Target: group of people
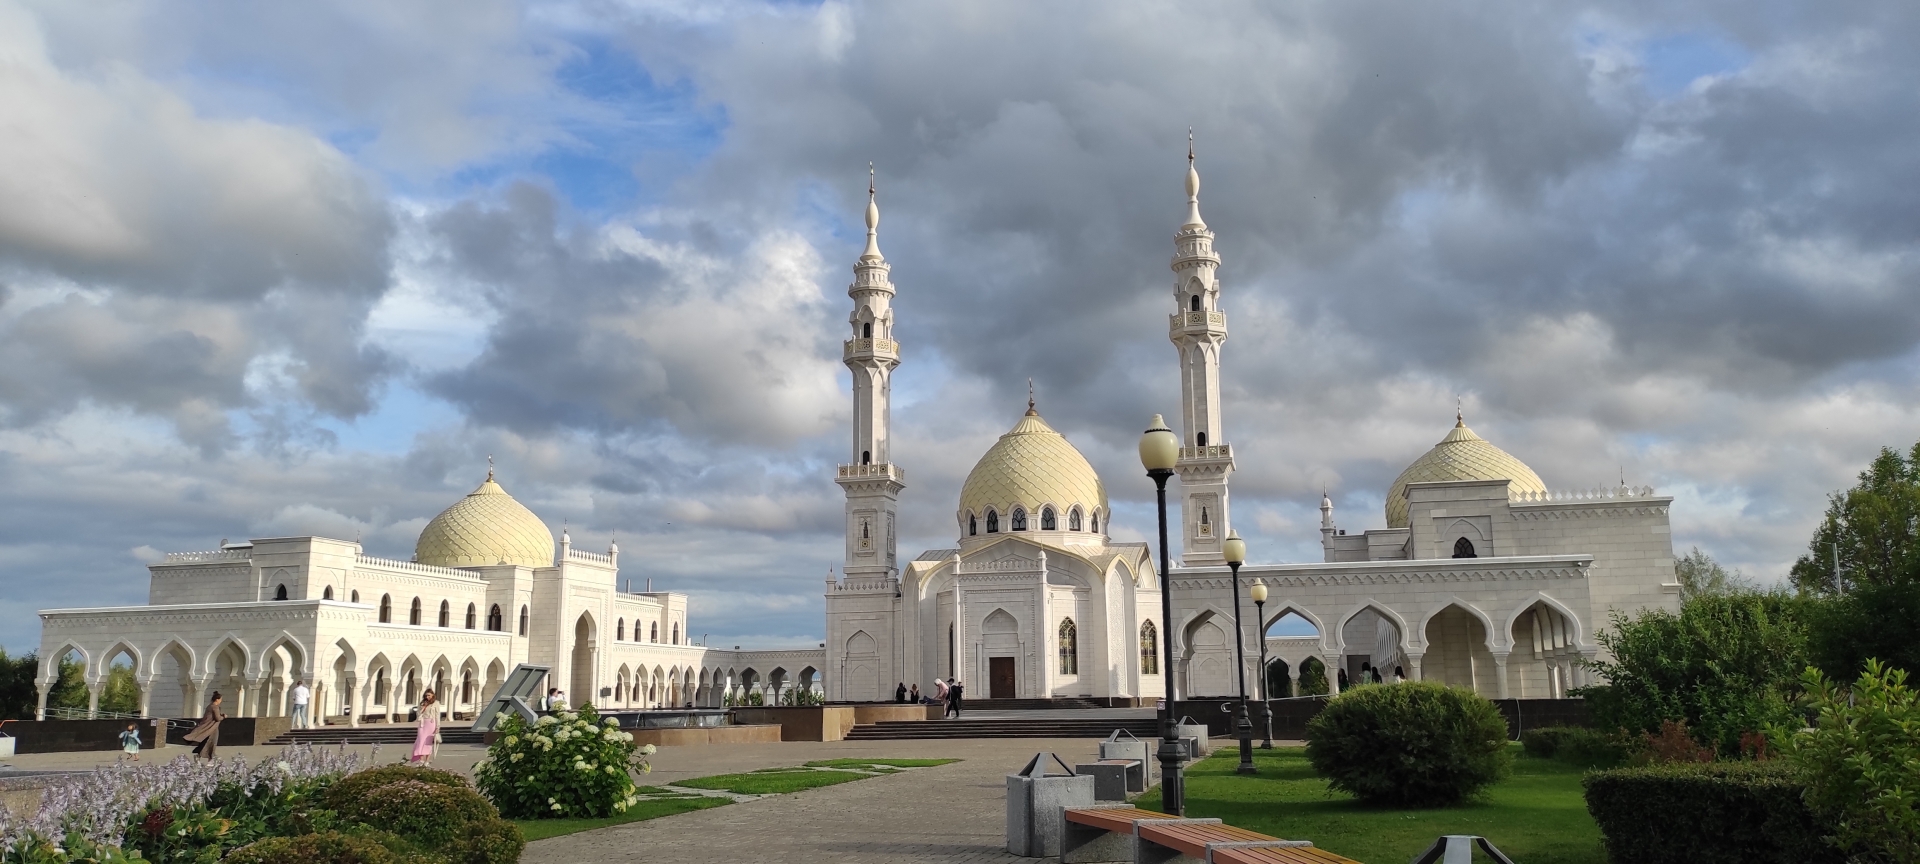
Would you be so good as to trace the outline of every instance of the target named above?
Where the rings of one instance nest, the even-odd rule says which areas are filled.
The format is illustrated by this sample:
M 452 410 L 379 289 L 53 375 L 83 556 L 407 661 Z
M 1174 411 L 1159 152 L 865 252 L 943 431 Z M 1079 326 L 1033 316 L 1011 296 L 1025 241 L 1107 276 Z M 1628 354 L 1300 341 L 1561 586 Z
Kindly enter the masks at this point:
M 1360 669 L 1361 683 L 1370 683 L 1377 684 L 1386 682 L 1378 668 L 1374 667 L 1368 662 L 1362 662 Z M 1337 674 L 1337 678 L 1340 689 L 1344 691 L 1350 687 L 1349 677 L 1345 669 L 1340 669 Z M 1391 678 L 1391 683 L 1400 683 L 1406 680 L 1403 667 L 1396 665 L 1393 670 Z
M 960 717 L 964 692 L 964 683 L 952 678 L 936 679 L 933 694 L 922 695 L 916 683 L 910 686 L 901 681 L 896 688 L 895 701 L 901 703 L 936 705 L 945 705 L 945 712 L 943 716 Z
M 434 691 L 430 688 L 423 692 L 421 701 L 415 710 L 416 739 L 408 761 L 424 766 L 429 765 L 440 743 L 439 718 L 441 709 Z M 202 716 L 194 728 L 184 735 L 183 739 L 194 744 L 193 754 L 212 760 L 216 758 L 221 724 L 228 717 L 222 709 L 223 697 L 219 691 L 214 691 Z M 302 680 L 290 693 L 293 709 L 290 713 L 294 728 L 310 728 L 307 713 L 311 692 Z M 137 725 L 130 724 L 127 731 L 120 736 L 124 751 L 136 759 L 140 744 Z

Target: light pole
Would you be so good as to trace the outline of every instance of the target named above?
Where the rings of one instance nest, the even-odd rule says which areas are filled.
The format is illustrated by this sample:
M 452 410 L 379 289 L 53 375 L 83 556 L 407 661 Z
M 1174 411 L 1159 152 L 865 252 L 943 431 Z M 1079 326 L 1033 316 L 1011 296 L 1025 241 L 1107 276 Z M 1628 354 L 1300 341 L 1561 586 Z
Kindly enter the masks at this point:
M 1175 690 L 1170 646 L 1172 637 L 1171 582 L 1167 535 L 1166 504 L 1166 484 L 1179 457 L 1179 439 L 1166 425 L 1162 416 L 1155 414 L 1138 447 L 1143 467 L 1156 486 L 1159 546 L 1159 573 L 1162 602 L 1160 650 L 1160 671 L 1164 685 L 1164 707 L 1161 717 L 1161 742 L 1158 752 L 1162 775 L 1162 811 L 1172 815 L 1184 815 L 1184 784 L 1181 767 L 1183 749 L 1175 727 Z
M 1245 543 L 1235 531 L 1230 533 L 1223 545 L 1224 557 L 1231 570 L 1236 636 L 1236 661 L 1238 673 L 1239 699 L 1239 710 L 1235 730 L 1239 743 L 1240 763 L 1235 771 L 1240 774 L 1253 774 L 1258 772 L 1252 760 L 1252 727 L 1249 716 L 1249 708 L 1245 678 L 1245 632 L 1241 616 L 1241 601 L 1239 591 L 1238 573 L 1246 557 Z
M 1256 582 L 1250 589 L 1251 596 L 1256 604 L 1259 629 L 1260 655 L 1260 676 L 1259 680 L 1264 726 L 1262 749 L 1272 749 L 1271 698 L 1268 687 L 1270 673 L 1267 660 L 1266 631 L 1266 624 L 1264 616 L 1264 604 L 1268 595 L 1268 589 L 1262 582 Z

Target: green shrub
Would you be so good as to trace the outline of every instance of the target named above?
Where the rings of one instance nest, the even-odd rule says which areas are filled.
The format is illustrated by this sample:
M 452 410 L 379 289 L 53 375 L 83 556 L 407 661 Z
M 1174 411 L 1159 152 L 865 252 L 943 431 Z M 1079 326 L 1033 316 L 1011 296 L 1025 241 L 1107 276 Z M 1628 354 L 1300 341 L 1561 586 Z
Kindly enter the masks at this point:
M 1460 802 L 1507 775 L 1511 767 L 1506 722 L 1492 702 L 1469 691 L 1427 682 L 1408 682 L 1392 685 L 1360 687 L 1332 699 L 1307 725 L 1307 757 L 1317 773 L 1328 780 L 1330 786 L 1372 803 L 1396 806 L 1439 806 Z
M 1858 853 L 1863 860 L 1910 862 L 1920 860 L 1920 732 L 1920 694 L 1906 684 L 1906 671 L 1886 667 L 1871 659 L 1851 691 L 1836 687 L 1815 669 L 1808 669 L 1804 679 L 1810 700 L 1819 712 L 1813 728 L 1797 733 L 1777 729 L 1773 736 L 1789 760 L 1801 769 L 1807 785 L 1807 803 L 1835 828 L 1836 845 Z
M 533 725 L 516 715 L 508 717 L 498 730 L 499 736 L 475 771 L 478 786 L 508 818 L 600 818 L 624 811 L 637 800 L 632 772 L 647 770 L 640 756 L 652 752 L 652 745 L 641 748 L 609 718 L 603 725 L 590 705 L 577 712 L 560 712 L 543 716 Z
M 375 839 L 331 831 L 290 837 L 275 837 L 262 840 L 236 850 L 224 859 L 225 864 L 402 864 L 403 860 Z
M 464 776 L 453 772 L 401 764 L 393 764 L 356 772 L 336 780 L 327 788 L 324 799 L 325 806 L 335 810 L 341 810 L 373 789 L 398 781 L 406 780 L 466 789 L 474 788 Z
M 342 802 L 336 811 L 341 818 L 400 835 L 427 849 L 441 849 L 458 839 L 471 824 L 499 818 L 497 810 L 473 788 L 402 779 L 370 789 L 352 801 Z
M 516 864 L 525 846 L 525 838 L 517 825 L 504 819 L 494 818 L 469 824 L 465 830 L 449 847 L 446 856 L 451 864 Z
M 1633 742 L 1623 735 L 1585 727 L 1560 726 L 1535 728 L 1522 733 L 1520 739 L 1525 753 L 1536 758 L 1550 758 L 1583 767 L 1610 768 L 1625 764 L 1635 750 Z
M 1588 809 L 1600 828 L 1609 861 L 1648 864 L 1813 864 L 1845 860 L 1824 838 L 1826 830 L 1801 798 L 1805 788 L 1791 765 L 1777 762 L 1680 763 L 1589 772 L 1583 781 Z

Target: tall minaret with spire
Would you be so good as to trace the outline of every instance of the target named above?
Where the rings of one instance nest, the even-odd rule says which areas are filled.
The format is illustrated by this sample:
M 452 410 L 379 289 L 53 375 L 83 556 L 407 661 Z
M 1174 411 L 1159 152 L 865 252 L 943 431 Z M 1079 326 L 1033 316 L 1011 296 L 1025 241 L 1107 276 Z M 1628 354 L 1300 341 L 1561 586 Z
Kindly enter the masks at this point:
M 855 305 L 849 317 L 851 332 L 843 347 L 843 361 L 851 372 L 854 409 L 851 460 L 839 466 L 836 481 L 846 492 L 847 541 L 844 575 L 852 583 L 889 579 L 896 571 L 895 524 L 898 494 L 903 488 L 903 471 L 890 463 L 890 375 L 899 363 L 899 343 L 893 339 L 893 314 L 889 304 L 896 291 L 889 279 L 890 268 L 878 248 L 877 233 L 879 218 L 873 171 L 870 164 L 869 201 L 864 215 L 867 228 L 866 247 L 854 265 L 855 278 L 847 291 Z
M 1174 296 L 1177 306 L 1170 318 L 1170 338 L 1178 350 L 1182 391 L 1183 442 L 1176 468 L 1182 485 L 1183 563 L 1186 567 L 1224 564 L 1221 542 L 1230 534 L 1228 480 L 1234 468 L 1232 452 L 1222 430 L 1220 383 L 1220 350 L 1227 336 L 1226 315 L 1219 307 L 1219 285 L 1216 273 L 1220 260 L 1213 248 L 1214 235 L 1201 217 L 1198 201 L 1200 181 L 1194 162 L 1193 138 L 1190 130 L 1186 187 L 1189 208 L 1186 220 L 1175 234 L 1176 253 L 1170 266 L 1176 275 Z

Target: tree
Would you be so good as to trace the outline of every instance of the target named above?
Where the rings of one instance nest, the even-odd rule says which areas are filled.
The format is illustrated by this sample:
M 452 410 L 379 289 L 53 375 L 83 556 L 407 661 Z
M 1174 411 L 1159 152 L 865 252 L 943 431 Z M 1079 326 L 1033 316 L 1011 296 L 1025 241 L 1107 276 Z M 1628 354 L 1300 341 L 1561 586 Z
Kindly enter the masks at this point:
M 0 648 L 0 719 L 32 720 L 37 707 L 37 690 L 34 684 L 40 662 L 34 653 L 28 653 L 17 658 L 10 657 Z
M 1697 597 L 1683 602 L 1680 614 L 1650 609 L 1631 619 L 1617 611 L 1597 638 L 1611 659 L 1592 664 L 1606 684 L 1581 690 L 1597 727 L 1640 733 L 1658 733 L 1664 721 L 1683 721 L 1698 740 L 1727 755 L 1739 752 L 1740 735 L 1792 721 L 1800 674 L 1807 665 L 1808 651 L 1805 600 L 1785 593 L 1741 593 Z
M 1839 680 L 1852 680 L 1866 670 L 1869 659 L 1876 658 L 1889 667 L 1920 674 L 1920 581 L 1894 584 L 1869 583 L 1850 588 L 1846 593 L 1819 598 L 1808 604 L 1811 662 L 1829 676 Z
M 1703 552 L 1696 546 L 1685 556 L 1676 561 L 1676 575 L 1683 601 L 1696 597 L 1729 594 L 1752 589 L 1752 585 L 1743 575 L 1736 571 L 1730 573 L 1709 555 Z
M 1789 578 L 1801 591 L 1819 594 L 1842 593 L 1851 586 L 1908 584 L 1920 581 L 1920 442 L 1904 454 L 1885 447 L 1860 476 L 1857 487 L 1830 496 L 1827 514 L 1811 540 L 1808 553 L 1793 565 Z

